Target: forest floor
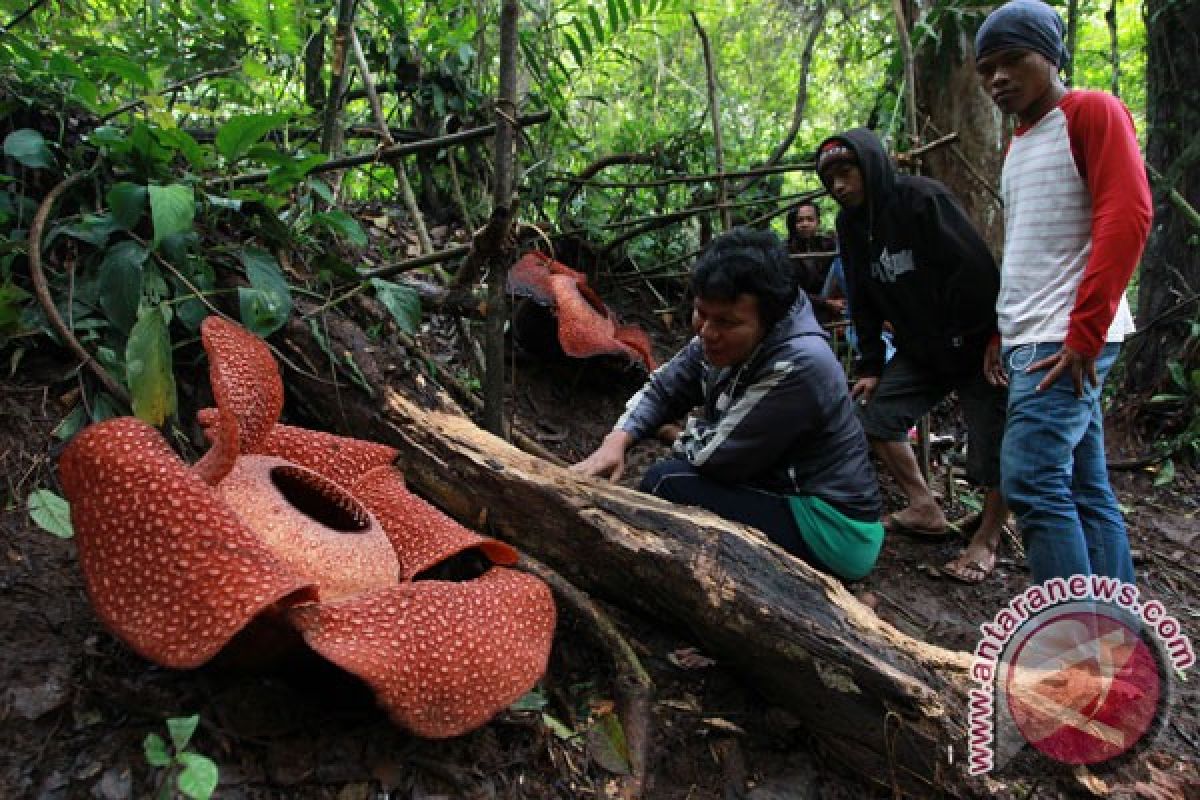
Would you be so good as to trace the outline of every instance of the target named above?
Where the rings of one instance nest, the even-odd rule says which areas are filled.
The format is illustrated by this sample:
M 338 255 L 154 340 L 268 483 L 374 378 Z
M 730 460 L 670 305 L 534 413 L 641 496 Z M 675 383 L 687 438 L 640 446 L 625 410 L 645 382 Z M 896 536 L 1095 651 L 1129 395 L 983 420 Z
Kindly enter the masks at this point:
M 166 736 L 166 718 L 200 714 L 201 723 L 191 748 L 212 758 L 220 768 L 219 798 L 334 798 L 341 800 L 396 798 L 566 798 L 610 796 L 620 761 L 590 721 L 613 705 L 610 661 L 569 613 L 562 616 L 539 711 L 508 710 L 479 731 L 448 741 L 420 741 L 392 727 L 360 684 L 316 659 L 299 658 L 279 672 L 248 674 L 208 667 L 186 672 L 159 669 L 134 655 L 101 627 L 87 604 L 73 542 L 55 537 L 31 524 L 23 500 L 37 486 L 58 487 L 53 465 L 62 446 L 50 433 L 68 410 L 63 402 L 70 385 L 53 382 L 62 365 L 30 358 L 15 379 L 0 383 L 0 468 L 10 502 L 0 515 L 0 798 L 115 798 L 151 796 L 167 776 L 146 762 L 142 742 L 150 732 Z M 823 758 L 786 711 L 771 706 L 721 663 L 699 666 L 679 657 L 688 635 L 606 605 L 656 681 L 648 798 L 671 800 L 887 797 Z M 963 543 L 890 537 L 872 576 L 851 588 L 889 622 L 908 634 L 954 649 L 973 650 L 981 625 L 1027 585 L 1028 575 L 1013 542 L 1005 542 L 996 571 L 979 587 L 937 576 L 936 568 L 956 555 Z M 1140 587 L 1182 621 L 1193 642 L 1200 646 L 1200 519 L 1198 476 L 1181 471 L 1171 486 L 1156 488 L 1149 472 L 1113 473 L 1137 556 Z M 511 395 L 516 424 L 566 461 L 577 461 L 597 445 L 644 376 L 632 370 L 585 362 L 551 362 L 517 356 Z M 1200 691 L 1194 671 L 1187 682 L 1176 681 L 1167 724 L 1141 758 L 1103 779 L 1115 790 L 1110 796 L 1158 800 L 1200 797 Z M 947 465 L 938 460 L 933 473 L 951 516 L 967 515 L 978 496 L 946 480 Z M 670 331 L 652 314 L 633 315 L 654 335 L 660 356 L 671 353 L 684 336 L 678 317 Z M 1010 776 L 1014 797 L 1058 797 L 1065 788 L 1028 774 Z M 448 329 L 433 324 L 421 340 L 450 366 L 456 358 Z M 634 484 L 647 465 L 666 452 L 655 443 L 636 448 L 624 483 Z M 934 433 L 961 436 L 956 409 L 946 403 L 933 416 Z M 896 509 L 901 498 L 884 477 L 886 503 Z

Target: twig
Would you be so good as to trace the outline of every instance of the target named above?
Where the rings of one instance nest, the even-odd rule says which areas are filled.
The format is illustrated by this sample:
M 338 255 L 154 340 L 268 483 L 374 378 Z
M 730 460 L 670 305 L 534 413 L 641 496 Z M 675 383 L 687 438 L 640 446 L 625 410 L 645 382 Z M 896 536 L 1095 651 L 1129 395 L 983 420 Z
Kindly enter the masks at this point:
M 522 554 L 518 567 L 541 579 L 551 587 L 557 597 L 588 623 L 597 640 L 612 658 L 616 674 L 616 686 L 621 719 L 628 749 L 631 772 L 624 783 L 622 797 L 632 800 L 641 796 L 644 792 L 651 717 L 649 710 L 655 691 L 654 683 L 635 652 L 610 618 L 584 593 L 552 569 L 526 554 Z
M 374 150 L 369 153 L 333 159 L 312 168 L 307 174 L 319 174 L 377 162 L 381 159 L 434 151 L 485 138 L 494 133 L 497 127 L 493 124 L 419 141 L 400 144 L 380 150 Z M 236 187 L 265 182 L 269 176 L 269 171 L 259 171 L 228 178 L 211 179 L 204 184 L 205 188 Z M 549 119 L 552 113 L 548 110 L 524 115 L 518 119 L 523 127 L 539 124 Z
M 815 170 L 814 162 L 801 162 L 799 163 L 780 165 L 728 172 L 675 176 L 647 181 L 594 181 L 580 177 L 564 176 L 548 176 L 547 180 L 562 182 L 597 188 L 652 188 L 678 184 L 703 183 L 738 177 L 763 176 L 782 173 Z
M 696 13 L 692 10 L 690 17 L 700 39 L 705 66 L 708 102 L 714 141 L 714 157 L 717 173 L 724 174 L 723 136 L 720 121 L 720 105 L 714 61 L 709 37 L 700 22 Z M 732 229 L 732 214 L 725 206 L 727 198 L 725 178 L 721 177 L 717 183 L 717 205 L 720 210 L 720 215 L 723 231 Z
M 21 12 L 3 27 L 2 31 L 6 33 L 32 15 L 40 6 L 44 4 L 45 0 L 36 0 L 22 12 Z
M 1186 219 L 1195 227 L 1200 228 L 1200 214 L 1186 199 L 1179 191 L 1172 186 L 1165 176 L 1147 162 L 1146 169 L 1154 179 L 1159 188 L 1165 190 L 1169 199 L 1183 214 Z
M 128 393 L 95 359 L 82 345 L 60 315 L 50 292 L 42 267 L 41 242 L 44 228 L 50 213 L 58 199 L 65 191 L 89 176 L 91 170 L 76 173 L 53 187 L 43 200 L 34 217 L 29 230 L 29 250 L 28 254 L 30 273 L 36 295 L 51 325 L 69 349 L 79 357 L 83 366 L 89 369 L 112 395 L 128 407 L 131 401 Z
M 207 79 L 239 71 L 241 67 L 240 63 L 231 66 L 205 71 L 181 80 L 169 85 L 157 93 L 161 95 L 170 94 Z M 145 104 L 145 98 L 143 97 L 125 104 L 105 114 L 99 118 L 99 122 L 102 124 L 117 116 L 133 110 Z

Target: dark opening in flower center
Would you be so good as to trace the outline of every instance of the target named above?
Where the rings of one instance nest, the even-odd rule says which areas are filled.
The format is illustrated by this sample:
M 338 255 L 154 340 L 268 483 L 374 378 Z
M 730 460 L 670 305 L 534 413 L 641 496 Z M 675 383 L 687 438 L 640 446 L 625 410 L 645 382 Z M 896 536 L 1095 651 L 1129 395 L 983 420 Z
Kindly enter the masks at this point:
M 322 525 L 335 531 L 346 533 L 361 533 L 369 527 L 370 519 L 367 511 L 341 487 L 308 470 L 293 466 L 277 466 L 270 470 L 270 480 L 283 496 L 293 507 Z

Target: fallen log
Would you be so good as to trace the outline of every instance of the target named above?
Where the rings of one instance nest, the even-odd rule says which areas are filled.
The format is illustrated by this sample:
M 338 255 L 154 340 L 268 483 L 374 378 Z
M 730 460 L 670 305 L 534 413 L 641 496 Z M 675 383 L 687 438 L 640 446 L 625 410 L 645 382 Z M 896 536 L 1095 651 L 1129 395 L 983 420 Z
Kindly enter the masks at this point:
M 949 651 L 908 637 L 880 620 L 835 580 L 816 571 L 775 546 L 757 532 L 698 509 L 682 507 L 625 488 L 585 478 L 520 451 L 479 428 L 440 394 L 381 387 L 374 400 L 345 391 L 331 416 L 354 421 L 353 435 L 398 446 L 403 454 L 399 462 L 411 487 L 469 526 L 485 528 L 545 562 L 582 590 L 689 632 L 705 650 L 736 671 L 766 697 L 790 710 L 811 733 L 813 746 L 844 769 L 904 796 L 974 797 L 988 794 L 982 780 L 967 776 L 965 742 L 969 653 Z M 290 389 L 306 396 L 308 408 L 320 408 L 319 396 L 329 389 L 290 377 Z

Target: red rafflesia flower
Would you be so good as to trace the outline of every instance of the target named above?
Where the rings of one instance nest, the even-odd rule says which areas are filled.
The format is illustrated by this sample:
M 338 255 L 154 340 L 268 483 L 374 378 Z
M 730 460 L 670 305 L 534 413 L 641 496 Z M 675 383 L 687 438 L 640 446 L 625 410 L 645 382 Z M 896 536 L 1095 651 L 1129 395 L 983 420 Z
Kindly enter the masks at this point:
M 140 655 L 167 667 L 192 668 L 209 661 L 253 620 L 291 624 L 314 650 L 366 682 L 395 721 L 422 737 L 449 737 L 477 728 L 528 690 L 545 671 L 554 629 L 555 609 L 549 589 L 540 580 L 509 568 L 518 556 L 508 544 L 473 533 L 407 490 L 401 474 L 391 466 L 397 451 L 387 446 L 277 424 L 284 393 L 277 367 L 264 341 L 215 315 L 201 329 L 217 408 L 201 411 L 200 420 L 213 445 L 194 467 L 181 462 L 156 429 L 134 418 L 111 419 L 86 428 L 67 447 L 58 466 L 71 509 L 87 591 L 101 621 Z M 423 579 L 423 573 L 471 549 L 492 563 L 479 578 L 461 581 Z

